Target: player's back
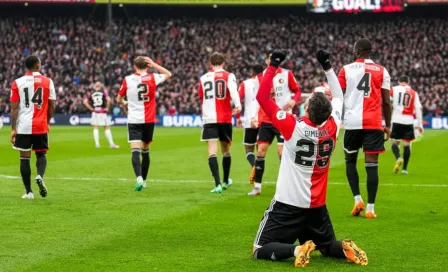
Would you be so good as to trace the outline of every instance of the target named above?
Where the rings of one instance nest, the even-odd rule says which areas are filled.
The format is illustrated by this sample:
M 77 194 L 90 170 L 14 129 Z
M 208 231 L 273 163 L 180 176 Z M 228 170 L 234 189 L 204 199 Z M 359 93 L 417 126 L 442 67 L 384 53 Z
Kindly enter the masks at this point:
M 359 59 L 354 62 L 344 66 L 339 73 L 339 81 L 342 88 L 345 89 L 344 102 L 344 127 L 349 130 L 362 129 L 382 130 L 382 93 L 381 89 L 390 89 L 390 76 L 386 69 L 382 66 L 375 63 L 369 59 Z
M 49 100 L 56 100 L 56 95 L 54 85 L 51 79 L 36 72 L 27 72 L 24 76 L 17 79 L 12 83 L 11 90 L 11 95 L 10 102 L 19 102 L 19 108 L 17 124 L 17 134 L 44 134 L 48 132 L 48 108 Z
M 416 91 L 409 86 L 398 85 L 391 89 L 391 95 L 393 102 L 392 124 L 393 123 L 405 124 L 409 125 L 414 123 L 414 119 L 415 109 L 421 106 L 420 100 Z
M 97 113 L 101 113 L 106 112 L 107 102 L 107 95 L 106 91 L 101 90 L 97 91 L 99 90 L 95 91 L 90 95 L 90 102 L 94 108 L 94 111 Z
M 236 79 L 233 74 L 223 69 L 217 69 L 219 70 L 210 71 L 202 76 L 200 77 L 199 91 L 199 95 L 202 99 L 202 110 L 203 122 L 204 124 L 215 123 L 232 123 L 232 109 L 230 88 L 232 88 L 236 91 Z
M 155 121 L 156 111 L 156 86 L 165 80 L 165 75 L 149 73 L 134 73 L 134 74 L 127 76 L 123 82 L 122 86 L 119 93 L 122 97 L 126 96 L 128 103 L 128 123 L 135 124 L 151 123 Z
M 275 199 L 283 203 L 304 208 L 313 208 L 325 205 L 326 201 L 326 190 L 328 178 L 329 164 L 331 155 L 335 147 L 338 130 L 338 126 L 333 116 L 320 126 L 314 125 L 307 117 L 303 117 L 297 120 L 293 133 L 290 139 L 285 142 L 277 183 Z
M 250 122 L 251 118 L 256 118 L 258 113 L 259 106 L 256 100 L 256 96 L 260 85 L 261 84 L 260 77 L 257 76 L 252 78 L 247 79 L 241 83 L 240 88 L 240 97 L 244 96 L 244 128 L 250 128 Z

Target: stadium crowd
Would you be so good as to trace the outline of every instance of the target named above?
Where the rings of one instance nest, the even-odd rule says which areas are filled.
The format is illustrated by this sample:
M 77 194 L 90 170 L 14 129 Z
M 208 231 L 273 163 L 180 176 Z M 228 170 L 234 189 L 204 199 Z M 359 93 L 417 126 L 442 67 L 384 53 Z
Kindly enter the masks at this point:
M 169 20 L 163 19 L 150 19 L 129 21 L 115 20 L 110 41 L 106 24 L 98 21 L 76 18 L 0 18 L 0 30 L 2 37 L 0 41 L 0 96 L 7 97 L 12 81 L 24 73 L 23 60 L 27 54 L 37 54 L 42 60 L 43 73 L 54 80 L 58 96 L 56 113 L 82 113 L 88 111 L 82 104 L 83 99 L 92 89 L 95 81 L 104 82 L 111 96 L 115 97 L 124 76 L 133 73 L 132 60 L 136 55 L 148 55 L 156 62 L 168 68 L 174 75 L 172 79 L 158 88 L 158 114 L 192 114 L 200 112 L 200 104 L 196 95 L 199 76 L 208 70 L 208 57 L 214 50 L 226 53 L 228 70 L 235 73 L 240 82 L 250 75 L 249 67 L 253 64 L 264 62 L 266 52 L 275 47 L 288 49 L 291 53 L 285 67 L 292 70 L 304 92 L 311 92 L 323 76 L 313 56 L 317 48 L 327 48 L 333 52 L 334 68 L 353 61 L 352 46 L 355 40 L 362 36 L 370 38 L 375 47 L 374 60 L 388 69 L 395 84 L 399 75 L 405 74 L 411 76 L 411 86 L 420 93 L 425 115 L 448 115 L 448 21 L 439 19 L 406 19 L 378 21 L 374 23 L 359 21 L 352 23 L 343 20 L 333 21 L 288 16 L 284 18 L 241 19 L 214 19 L 186 18 Z M 113 113 L 118 114 L 122 110 L 114 106 Z M 112 65 L 107 64 L 112 60 Z

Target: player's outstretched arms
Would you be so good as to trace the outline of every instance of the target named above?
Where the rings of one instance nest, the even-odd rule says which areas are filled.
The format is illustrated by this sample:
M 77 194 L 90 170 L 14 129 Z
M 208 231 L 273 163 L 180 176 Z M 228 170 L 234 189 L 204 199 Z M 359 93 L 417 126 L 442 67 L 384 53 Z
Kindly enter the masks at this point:
M 330 58 L 330 53 L 324 50 L 320 50 L 316 52 L 316 57 L 319 62 L 324 70 L 332 95 L 332 100 L 333 114 L 335 111 L 339 112 L 339 116 L 342 112 L 343 102 L 343 92 L 341 87 L 337 76 L 332 68 Z M 339 118 L 340 120 L 340 115 Z

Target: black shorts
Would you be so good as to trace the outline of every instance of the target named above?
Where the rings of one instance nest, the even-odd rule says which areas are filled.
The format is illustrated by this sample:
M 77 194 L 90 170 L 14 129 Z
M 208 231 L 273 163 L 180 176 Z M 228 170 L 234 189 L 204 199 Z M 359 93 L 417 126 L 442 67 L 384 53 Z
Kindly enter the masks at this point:
M 154 123 L 145 123 L 143 124 L 128 124 L 128 142 L 142 142 L 147 144 L 152 142 L 153 138 L 154 130 Z
M 353 153 L 358 152 L 359 148 L 363 148 L 364 153 L 369 154 L 377 154 L 385 152 L 384 142 L 384 132 L 381 130 L 345 130 L 344 139 L 344 150 L 348 153 Z
M 274 138 L 277 138 L 277 144 L 282 144 L 284 143 L 284 139 L 280 132 L 271 124 L 267 123 L 261 123 L 258 134 L 258 138 L 257 143 L 267 143 L 272 144 Z
M 232 141 L 232 137 L 233 129 L 232 124 L 224 123 L 215 123 L 213 124 L 204 124 L 202 130 L 201 141 L 218 140 L 222 142 L 226 142 L 231 143 Z
M 265 212 L 254 242 L 254 247 L 259 248 L 268 243 L 275 242 L 290 244 L 294 244 L 298 240 L 301 245 L 310 239 L 316 244 L 317 249 L 324 248 L 336 240 L 333 228 L 326 206 L 308 209 L 300 208 L 272 200 L 270 207 Z
M 404 140 L 411 141 L 415 139 L 414 127 L 413 124 L 405 125 L 407 124 L 392 123 L 391 139 L 398 140 Z
M 243 144 L 249 146 L 254 146 L 256 143 L 259 130 L 258 128 L 245 128 L 244 133 L 244 137 Z
M 13 146 L 13 148 L 21 151 L 28 151 L 32 150 L 36 152 L 40 152 L 47 151 L 49 148 L 48 138 L 48 134 L 18 134 L 16 137 L 15 142 Z

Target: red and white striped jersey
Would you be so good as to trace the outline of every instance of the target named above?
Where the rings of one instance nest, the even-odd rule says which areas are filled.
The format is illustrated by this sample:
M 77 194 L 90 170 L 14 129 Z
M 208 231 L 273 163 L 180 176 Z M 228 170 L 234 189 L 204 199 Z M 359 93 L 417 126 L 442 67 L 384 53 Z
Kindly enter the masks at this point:
M 273 80 L 273 87 L 272 94 L 274 98 L 277 105 L 282 108 L 292 99 L 298 101 L 301 96 L 301 91 L 297 82 L 292 72 L 289 70 L 279 67 Z M 264 112 L 261 108 L 258 115 L 259 123 L 273 123 L 270 119 Z M 262 73 L 265 74 L 266 70 Z M 288 112 L 291 113 L 292 109 Z M 294 97 L 291 96 L 294 94 Z
M 277 128 L 284 137 L 285 141 L 282 156 L 276 187 L 275 200 L 290 205 L 302 208 L 314 208 L 322 206 L 326 204 L 326 191 L 328 180 L 328 174 L 330 166 L 330 158 L 335 147 L 341 121 L 343 102 L 343 96 L 342 91 L 335 73 L 331 70 L 326 72 L 327 77 L 332 93 L 333 98 L 331 103 L 333 108 L 332 113 L 328 120 L 319 126 L 312 123 L 308 117 L 297 118 L 293 115 L 282 110 L 268 98 L 269 89 L 272 85 L 268 84 L 268 80 L 274 75 L 275 68 L 270 66 L 258 93 L 257 98 L 260 104 L 266 111 L 272 113 L 271 119 L 275 128 Z
M 258 119 L 258 114 L 259 106 L 256 100 L 256 96 L 261 82 L 261 76 L 257 76 L 244 81 L 240 84 L 239 91 L 240 100 L 244 102 L 244 115 L 242 119 L 242 124 L 244 128 L 251 128 L 251 122 L 252 118 Z
M 222 69 L 216 69 L 218 70 L 210 71 L 202 76 L 201 76 L 199 84 L 198 94 L 202 103 L 202 110 L 203 124 L 218 123 L 232 123 L 232 101 L 235 107 L 241 107 L 235 75 Z
M 398 85 L 392 88 L 390 92 L 391 99 L 393 103 L 392 123 L 396 123 L 409 125 L 414 123 L 414 115 L 417 115 L 420 110 L 421 112 L 422 106 L 419 97 L 416 91 L 409 86 Z
M 390 80 L 390 76 L 388 72 L 383 66 L 376 64 L 371 59 L 357 59 L 356 61 L 343 67 L 338 75 L 340 86 L 345 89 L 344 102 L 344 129 L 382 129 L 382 98 L 381 89 L 385 89 L 390 90 L 391 85 Z
M 312 93 L 319 92 L 324 93 L 324 94 L 331 102 L 332 98 L 332 94 L 330 89 L 328 85 L 328 84 L 323 83 L 325 84 L 320 85 L 322 86 L 315 87 Z
M 43 134 L 48 133 L 48 100 L 56 100 L 56 94 L 53 81 L 49 78 L 44 76 L 37 72 L 27 72 L 24 76 L 15 80 L 12 84 L 10 102 L 19 102 L 19 109 L 16 129 L 18 134 Z
M 133 124 L 138 124 L 151 123 L 155 122 L 156 112 L 156 87 L 167 79 L 163 74 L 149 73 L 135 73 L 124 78 L 119 93 L 120 97 L 127 97 L 128 107 L 128 123 Z

